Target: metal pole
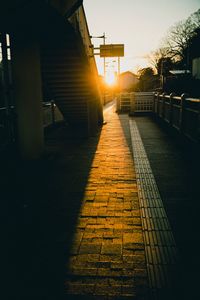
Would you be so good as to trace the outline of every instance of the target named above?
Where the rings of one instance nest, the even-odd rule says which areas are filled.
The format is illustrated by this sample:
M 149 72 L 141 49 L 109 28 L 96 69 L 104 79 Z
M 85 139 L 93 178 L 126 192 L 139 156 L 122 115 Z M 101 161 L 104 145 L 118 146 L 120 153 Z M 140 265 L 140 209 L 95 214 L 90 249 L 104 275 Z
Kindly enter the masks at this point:
M 120 57 L 118 57 L 118 80 L 119 90 L 119 94 L 121 92 L 120 89 Z
M 11 104 L 10 93 L 10 85 L 9 70 L 8 51 L 8 45 L 7 36 L 5 32 L 4 31 L 1 35 L 1 41 L 2 55 L 3 75 L 4 102 L 4 103 L 6 110 L 6 124 L 5 124 L 7 132 L 8 132 L 8 141 L 11 142 L 14 140 L 14 133 L 13 123 L 13 119 L 11 119 L 11 113 L 10 109 Z
M 106 104 L 105 101 L 106 96 L 105 95 L 105 91 L 106 93 L 105 89 L 106 75 L 106 59 L 104 56 L 104 91 L 103 102 L 104 106 Z M 104 31 L 103 38 L 103 43 L 105 46 L 105 42 L 106 36 L 105 38 L 105 33 Z
M 55 123 L 55 111 L 54 100 L 51 100 L 51 108 L 52 122 L 53 126 Z
M 120 57 L 118 57 L 118 75 L 120 75 Z
M 1 36 L 2 54 L 3 73 L 3 77 L 4 91 L 4 98 L 6 110 L 7 115 L 9 115 L 10 108 L 9 93 L 9 84 L 10 86 L 9 79 L 9 71 L 7 50 L 7 46 L 6 33 L 2 33 Z
M 105 81 L 106 71 L 106 60 L 104 56 L 104 79 Z M 103 38 L 103 43 L 105 46 L 105 33 L 104 31 Z

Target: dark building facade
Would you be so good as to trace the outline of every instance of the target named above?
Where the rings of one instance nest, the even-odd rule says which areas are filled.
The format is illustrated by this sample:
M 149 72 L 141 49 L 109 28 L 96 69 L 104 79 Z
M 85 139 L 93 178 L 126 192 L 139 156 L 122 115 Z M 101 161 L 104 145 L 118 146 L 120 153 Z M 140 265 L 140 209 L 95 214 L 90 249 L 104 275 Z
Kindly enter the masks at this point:
M 42 103 L 53 99 L 69 126 L 84 128 L 86 134 L 90 134 L 97 129 L 98 125 L 102 122 L 102 105 L 101 96 L 98 84 L 98 74 L 92 51 L 90 36 L 82 2 L 74 0 L 40 1 L 19 1 L 2 1 L 0 5 L 0 26 L 2 55 L 1 68 L 2 81 L 1 94 L 1 106 L 4 106 L 7 117 L 11 119 L 15 115 L 14 125 L 17 136 L 18 147 L 23 158 L 38 158 L 44 152 L 44 140 L 42 110 Z

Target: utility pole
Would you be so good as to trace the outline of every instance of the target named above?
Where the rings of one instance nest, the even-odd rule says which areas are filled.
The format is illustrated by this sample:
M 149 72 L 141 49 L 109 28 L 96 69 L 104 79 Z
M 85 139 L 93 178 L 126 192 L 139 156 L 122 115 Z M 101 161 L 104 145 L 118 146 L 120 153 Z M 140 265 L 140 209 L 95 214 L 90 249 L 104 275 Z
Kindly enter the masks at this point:
M 106 73 L 106 57 L 118 57 L 118 78 L 120 74 L 120 57 L 124 56 L 124 44 L 105 44 L 105 39 L 106 39 L 105 35 L 105 31 L 104 34 L 101 36 L 89 36 L 92 38 L 103 38 L 103 44 L 102 46 L 101 44 L 99 48 L 94 48 L 93 46 L 93 49 L 98 50 L 100 50 L 100 52 L 92 54 L 95 55 L 99 55 L 104 58 L 104 79 L 105 81 Z M 105 102 L 105 89 L 104 91 L 104 104 Z
M 119 93 L 120 91 L 120 57 L 118 57 L 118 81 Z

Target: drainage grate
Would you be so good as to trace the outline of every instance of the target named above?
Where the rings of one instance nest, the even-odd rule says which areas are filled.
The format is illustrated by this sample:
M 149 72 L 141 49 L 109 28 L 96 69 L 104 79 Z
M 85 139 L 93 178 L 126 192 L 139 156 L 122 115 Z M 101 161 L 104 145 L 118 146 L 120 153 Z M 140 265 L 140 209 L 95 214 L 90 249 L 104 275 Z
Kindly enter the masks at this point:
M 177 260 L 177 250 L 175 241 L 173 235 L 161 198 L 153 173 L 137 127 L 136 122 L 132 119 L 129 120 L 131 134 L 133 154 L 137 179 L 138 190 L 141 214 L 146 256 L 149 281 L 150 288 L 154 299 L 159 299 L 160 291 L 171 289 L 175 267 Z

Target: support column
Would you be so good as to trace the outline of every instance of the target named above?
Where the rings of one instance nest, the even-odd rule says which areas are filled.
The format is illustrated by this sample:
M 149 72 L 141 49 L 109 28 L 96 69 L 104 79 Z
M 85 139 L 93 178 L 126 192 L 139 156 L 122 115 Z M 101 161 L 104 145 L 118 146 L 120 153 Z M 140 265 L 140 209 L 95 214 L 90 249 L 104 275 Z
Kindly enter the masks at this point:
M 41 80 L 40 57 L 39 44 L 32 40 L 27 41 L 25 40 L 13 38 L 12 45 L 12 62 L 13 72 L 14 92 L 15 96 L 17 117 L 18 135 L 18 143 L 21 156 L 25 159 L 36 159 L 40 157 L 44 149 L 44 135 L 43 131 L 42 108 L 42 93 Z

